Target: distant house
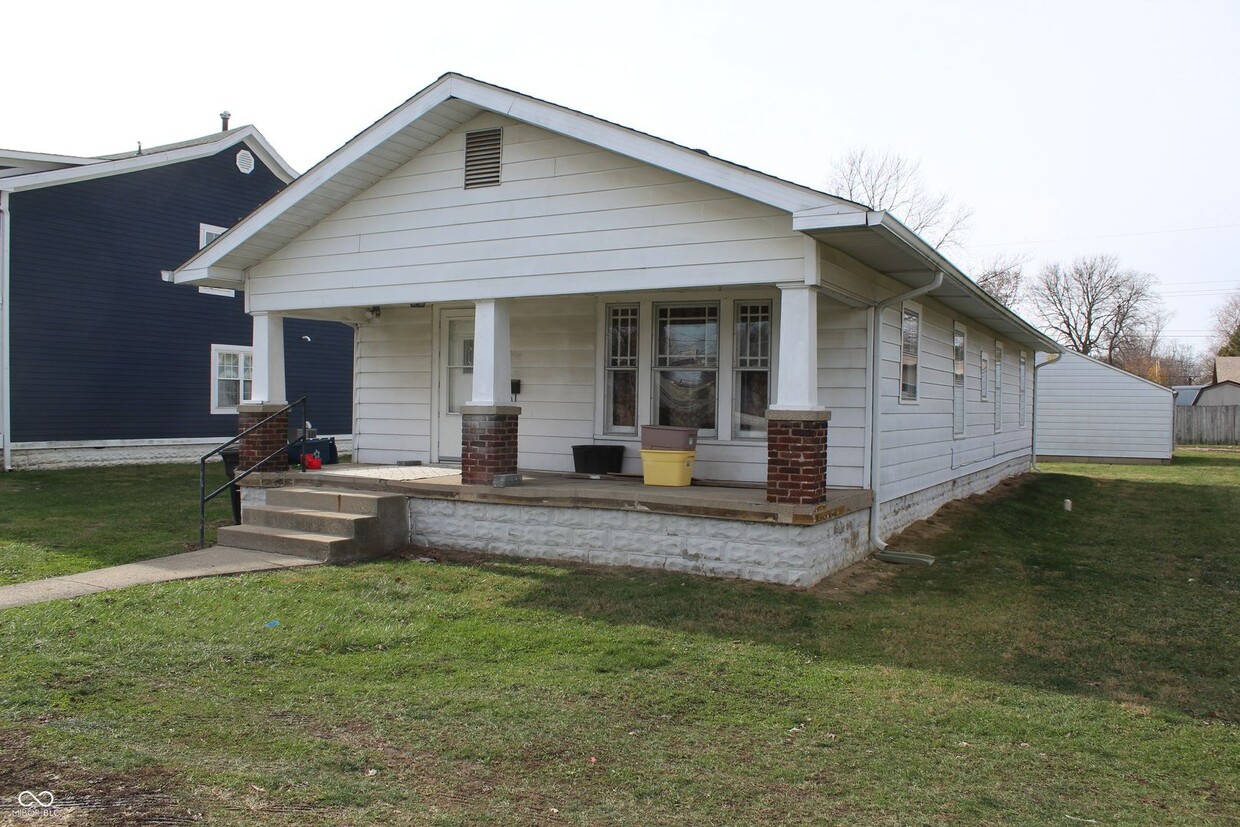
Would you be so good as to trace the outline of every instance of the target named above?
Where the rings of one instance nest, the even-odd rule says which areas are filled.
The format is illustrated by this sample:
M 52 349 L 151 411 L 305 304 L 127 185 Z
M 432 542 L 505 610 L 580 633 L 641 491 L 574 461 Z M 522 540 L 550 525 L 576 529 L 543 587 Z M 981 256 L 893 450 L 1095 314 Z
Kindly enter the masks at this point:
M 1240 381 L 1228 380 L 1222 380 L 1200 389 L 1193 403 L 1194 407 L 1219 406 L 1240 406 Z
M 252 329 L 240 291 L 179 288 L 161 276 L 291 183 L 296 175 L 254 127 L 244 126 L 189 141 L 111 156 L 79 157 L 0 150 L 0 435 L 4 469 L 189 459 L 237 432 L 236 404 L 252 384 Z M 296 321 L 286 328 L 289 391 L 310 396 L 310 421 L 323 433 L 348 434 L 351 422 L 352 329 L 325 321 Z
M 1227 381 L 1240 382 L 1240 356 L 1227 357 L 1215 356 L 1214 377 L 1214 383 Z
M 1036 451 L 1038 459 L 1101 462 L 1165 463 L 1171 460 L 1173 448 L 1174 398 L 1172 390 L 1081 354 L 1066 352 L 1057 360 L 1039 365 L 1036 386 Z

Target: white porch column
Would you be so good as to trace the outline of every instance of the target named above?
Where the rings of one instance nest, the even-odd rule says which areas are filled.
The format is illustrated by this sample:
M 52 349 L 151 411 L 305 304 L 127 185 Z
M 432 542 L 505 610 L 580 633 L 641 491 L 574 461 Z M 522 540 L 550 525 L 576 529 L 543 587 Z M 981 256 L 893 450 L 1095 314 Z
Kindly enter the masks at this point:
M 475 332 L 472 396 L 467 405 L 475 407 L 511 406 L 511 360 L 508 303 L 503 300 L 482 300 L 475 303 Z
M 285 373 L 283 317 L 260 311 L 252 312 L 253 324 L 252 386 L 250 399 L 243 400 L 246 404 L 259 403 L 271 403 L 283 405 L 287 403 Z
M 809 285 L 804 283 L 778 284 L 781 292 L 778 378 L 775 403 L 770 408 L 774 410 L 795 411 L 821 410 L 818 400 L 817 317 L 817 292 Z

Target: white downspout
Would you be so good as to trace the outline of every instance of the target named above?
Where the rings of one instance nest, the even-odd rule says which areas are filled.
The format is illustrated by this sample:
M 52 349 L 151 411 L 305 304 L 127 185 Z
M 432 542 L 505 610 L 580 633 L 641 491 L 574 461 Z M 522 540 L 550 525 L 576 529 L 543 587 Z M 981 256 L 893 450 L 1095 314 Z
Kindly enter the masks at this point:
M 1038 372 L 1041 368 L 1058 361 L 1061 357 L 1061 353 L 1048 354 L 1047 361 L 1040 363 L 1035 362 L 1033 373 L 1033 403 L 1031 445 L 1031 470 L 1041 473 L 1037 460 L 1037 443 L 1038 395 Z
M 10 323 L 10 288 L 9 284 L 11 223 L 9 192 L 0 190 L 0 452 L 2 459 L 0 466 L 5 471 L 12 471 L 11 446 L 11 390 Z
M 868 402 L 871 416 L 870 427 L 870 487 L 873 499 L 870 511 L 869 534 L 870 544 L 881 552 L 887 548 L 879 533 L 879 526 L 881 471 L 880 458 L 881 452 L 880 405 L 881 398 L 879 390 L 881 375 L 881 314 L 887 308 L 930 292 L 942 286 L 944 273 L 940 270 L 929 284 L 878 302 L 873 309 L 873 324 L 871 344 L 871 380 L 867 388 Z

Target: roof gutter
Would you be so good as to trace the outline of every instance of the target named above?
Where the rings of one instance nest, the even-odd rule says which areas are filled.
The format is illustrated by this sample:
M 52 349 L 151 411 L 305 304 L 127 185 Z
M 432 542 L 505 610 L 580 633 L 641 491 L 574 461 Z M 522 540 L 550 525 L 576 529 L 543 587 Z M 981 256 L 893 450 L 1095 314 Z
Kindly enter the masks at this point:
M 945 273 L 939 269 L 931 283 L 877 302 L 872 311 L 871 361 L 871 375 L 867 390 L 870 419 L 869 461 L 870 477 L 869 481 L 872 497 L 869 525 L 869 540 L 872 547 L 880 552 L 886 550 L 887 546 L 880 536 L 879 521 L 881 506 L 880 490 L 881 486 L 881 430 L 880 426 L 881 336 L 882 312 L 893 305 L 916 298 L 939 288 L 943 283 Z

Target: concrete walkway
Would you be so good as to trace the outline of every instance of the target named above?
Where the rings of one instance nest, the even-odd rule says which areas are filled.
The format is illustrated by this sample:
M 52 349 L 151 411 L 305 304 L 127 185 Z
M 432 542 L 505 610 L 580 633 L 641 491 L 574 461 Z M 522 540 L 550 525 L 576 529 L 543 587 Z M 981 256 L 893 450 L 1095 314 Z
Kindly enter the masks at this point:
M 0 610 L 13 607 L 58 599 L 71 598 L 138 585 L 219 575 L 280 569 L 321 564 L 319 560 L 280 554 L 220 546 L 134 563 L 0 587 Z

